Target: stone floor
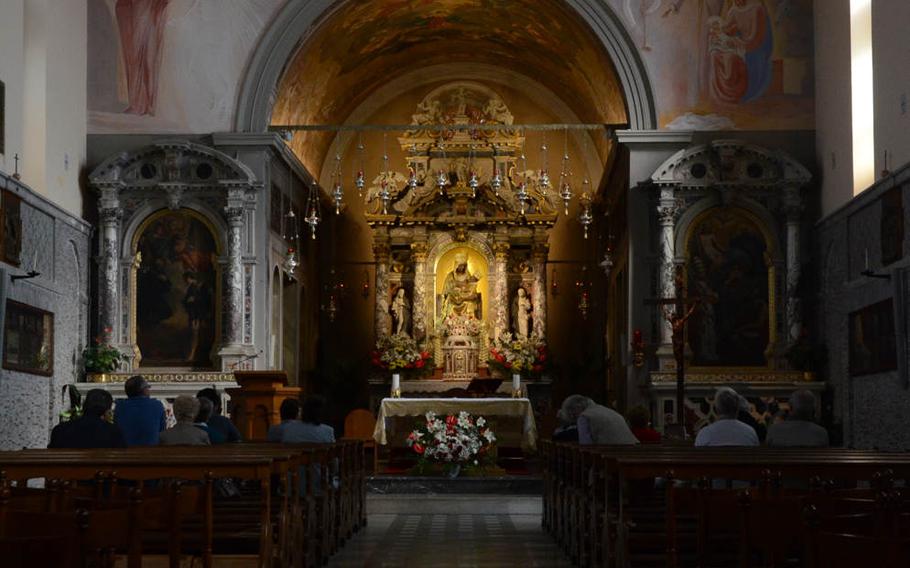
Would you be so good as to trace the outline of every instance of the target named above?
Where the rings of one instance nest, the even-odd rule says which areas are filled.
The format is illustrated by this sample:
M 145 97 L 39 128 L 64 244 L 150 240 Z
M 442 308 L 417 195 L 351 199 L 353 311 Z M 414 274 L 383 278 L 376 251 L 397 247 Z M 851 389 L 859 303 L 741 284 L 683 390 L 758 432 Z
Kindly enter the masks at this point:
M 552 568 L 571 567 L 570 563 L 553 541 L 541 528 L 541 497 L 497 495 L 368 495 L 368 526 L 344 546 L 329 562 L 329 568 L 431 567 L 488 567 L 531 566 Z

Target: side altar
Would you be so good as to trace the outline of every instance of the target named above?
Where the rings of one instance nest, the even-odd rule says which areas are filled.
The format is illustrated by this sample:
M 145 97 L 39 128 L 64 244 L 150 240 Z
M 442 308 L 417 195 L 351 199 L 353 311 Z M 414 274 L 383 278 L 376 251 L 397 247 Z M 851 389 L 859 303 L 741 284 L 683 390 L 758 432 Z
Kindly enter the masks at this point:
M 420 349 L 431 352 L 437 367 L 431 379 L 464 382 L 489 373 L 486 362 L 492 345 L 505 336 L 545 342 L 547 325 L 546 278 L 549 234 L 558 217 L 557 194 L 546 170 L 528 170 L 523 156 L 524 136 L 511 127 L 513 116 L 497 93 L 482 85 L 469 82 L 448 83 L 428 93 L 412 117 L 413 128 L 397 139 L 406 158 L 403 171 L 393 171 L 386 158 L 383 169 L 365 191 L 366 218 L 371 228 L 376 269 L 375 302 L 375 332 L 378 339 L 392 335 L 407 335 L 416 341 Z M 465 125 L 484 124 L 484 129 L 455 128 L 441 131 L 428 126 L 442 124 Z

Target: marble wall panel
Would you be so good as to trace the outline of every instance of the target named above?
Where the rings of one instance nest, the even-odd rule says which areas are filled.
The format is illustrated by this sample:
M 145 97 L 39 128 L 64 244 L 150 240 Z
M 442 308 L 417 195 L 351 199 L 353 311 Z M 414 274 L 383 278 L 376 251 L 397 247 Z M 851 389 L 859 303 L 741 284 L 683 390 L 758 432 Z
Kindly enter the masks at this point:
M 62 387 L 77 380 L 81 352 L 87 340 L 90 225 L 66 212 L 15 180 L 0 174 L 0 187 L 14 191 L 22 200 L 22 268 L 0 265 L 5 271 L 4 278 L 30 270 L 34 266 L 42 275 L 36 278 L 7 283 L 7 298 L 54 313 L 54 373 L 48 377 L 0 369 L 0 450 L 46 446 L 50 431 L 64 407 Z

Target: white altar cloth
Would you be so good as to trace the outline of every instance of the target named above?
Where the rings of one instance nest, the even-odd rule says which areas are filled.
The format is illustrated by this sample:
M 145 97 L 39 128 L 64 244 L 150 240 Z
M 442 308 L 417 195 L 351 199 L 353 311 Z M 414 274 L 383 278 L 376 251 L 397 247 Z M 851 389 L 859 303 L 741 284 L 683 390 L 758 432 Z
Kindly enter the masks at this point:
M 384 445 L 388 443 L 386 433 L 386 419 L 391 417 L 412 416 L 421 416 L 430 410 L 441 416 L 465 411 L 475 416 L 517 416 L 523 418 L 522 443 L 527 450 L 536 450 L 537 430 L 530 402 L 527 398 L 386 398 L 382 400 L 373 436 L 377 443 Z

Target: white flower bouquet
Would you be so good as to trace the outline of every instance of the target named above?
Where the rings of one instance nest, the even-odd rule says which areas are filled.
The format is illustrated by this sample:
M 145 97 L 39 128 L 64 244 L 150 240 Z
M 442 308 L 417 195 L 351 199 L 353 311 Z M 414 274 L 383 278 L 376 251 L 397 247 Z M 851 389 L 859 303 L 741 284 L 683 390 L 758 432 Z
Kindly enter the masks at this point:
M 410 433 L 406 443 L 420 458 L 420 469 L 429 462 L 435 462 L 450 466 L 470 465 L 477 466 L 493 447 L 497 439 L 483 417 L 474 418 L 468 413 L 463 411 L 457 414 L 440 417 L 431 411 L 425 415 L 425 422 Z

